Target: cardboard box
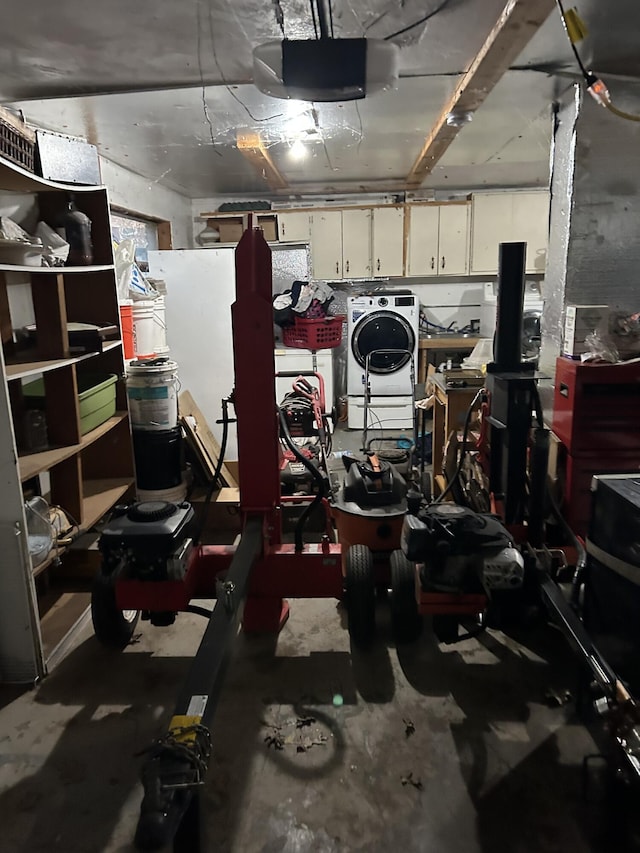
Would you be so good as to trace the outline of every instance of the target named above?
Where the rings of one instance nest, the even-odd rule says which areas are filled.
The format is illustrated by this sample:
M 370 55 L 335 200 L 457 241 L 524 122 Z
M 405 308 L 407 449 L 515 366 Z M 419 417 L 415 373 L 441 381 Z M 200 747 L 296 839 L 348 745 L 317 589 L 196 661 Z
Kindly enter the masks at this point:
M 587 336 L 593 333 L 596 328 L 608 317 L 609 309 L 608 305 L 567 305 L 565 313 L 565 319 L 563 341 L 563 353 L 570 356 L 577 356 L 590 350 L 585 341 Z
M 220 243 L 237 243 L 241 239 L 243 232 L 243 224 L 241 219 L 237 220 L 233 219 L 226 220 L 220 219 L 215 221 L 215 226 L 220 234 Z
M 259 227 L 263 230 L 264 238 L 267 242 L 277 242 L 277 230 L 275 217 L 260 217 L 258 221 Z

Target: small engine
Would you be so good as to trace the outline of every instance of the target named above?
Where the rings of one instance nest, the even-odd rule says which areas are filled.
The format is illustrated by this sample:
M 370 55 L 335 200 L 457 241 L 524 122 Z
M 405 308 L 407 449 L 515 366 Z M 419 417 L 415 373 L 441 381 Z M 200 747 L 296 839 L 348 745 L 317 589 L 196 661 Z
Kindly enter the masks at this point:
M 116 509 L 100 538 L 99 547 L 104 559 L 105 569 L 111 572 L 118 571 L 121 578 L 154 581 L 179 580 L 183 578 L 194 546 L 188 535 L 188 528 L 194 517 L 194 510 L 188 502 L 177 504 L 164 501 L 148 501 Z
M 468 508 L 451 503 L 437 503 L 420 509 L 417 515 L 408 514 L 404 521 L 402 536 L 402 549 L 410 561 L 419 564 L 421 584 L 424 591 L 440 592 L 454 594 L 485 593 L 490 597 L 493 591 L 515 590 L 522 587 L 524 579 L 524 560 L 519 550 L 515 548 L 508 532 L 499 520 L 492 515 L 476 513 Z

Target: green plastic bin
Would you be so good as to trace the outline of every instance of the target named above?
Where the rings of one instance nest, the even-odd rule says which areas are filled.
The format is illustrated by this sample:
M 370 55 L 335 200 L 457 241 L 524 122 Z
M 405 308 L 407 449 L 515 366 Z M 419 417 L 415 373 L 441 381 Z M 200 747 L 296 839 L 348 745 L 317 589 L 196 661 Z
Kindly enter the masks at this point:
M 117 376 L 113 374 L 106 375 L 82 374 L 78 376 L 78 392 L 80 419 L 80 434 L 84 435 L 99 426 L 115 414 L 116 410 L 116 388 Z M 45 399 L 44 379 L 41 378 L 22 387 L 25 401 L 30 408 L 45 409 Z

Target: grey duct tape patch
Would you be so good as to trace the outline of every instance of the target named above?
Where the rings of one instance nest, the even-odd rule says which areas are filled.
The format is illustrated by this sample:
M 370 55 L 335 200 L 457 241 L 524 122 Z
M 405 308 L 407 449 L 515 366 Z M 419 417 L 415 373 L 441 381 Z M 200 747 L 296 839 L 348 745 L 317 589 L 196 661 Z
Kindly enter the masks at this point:
M 195 695 L 191 697 L 186 714 L 188 716 L 193 716 L 202 717 L 206 706 L 208 697 L 205 695 Z

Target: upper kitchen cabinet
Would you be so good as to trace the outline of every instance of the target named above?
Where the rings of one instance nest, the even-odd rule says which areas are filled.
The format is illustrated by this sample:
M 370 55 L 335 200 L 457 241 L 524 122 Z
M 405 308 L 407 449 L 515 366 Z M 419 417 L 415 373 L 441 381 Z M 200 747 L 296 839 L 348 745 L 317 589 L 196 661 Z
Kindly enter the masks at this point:
M 277 216 L 278 226 L 278 240 L 281 242 L 309 242 L 310 238 L 310 217 L 308 211 L 290 211 L 286 212 L 278 212 Z
M 373 277 L 381 277 L 402 276 L 404 272 L 404 208 L 399 206 L 373 208 L 372 219 L 372 245 Z
M 408 238 L 407 275 L 412 276 L 424 276 L 467 275 L 469 270 L 468 254 L 469 250 L 469 204 L 450 203 L 441 205 L 434 204 L 412 205 L 408 208 L 409 225 Z
M 347 279 L 352 278 L 370 278 L 372 274 L 372 211 L 368 209 L 342 210 L 342 277 Z
M 314 211 L 310 217 L 312 272 L 313 278 L 324 280 L 339 280 L 343 278 L 342 212 L 338 210 L 326 210 L 322 211 Z
M 549 195 L 546 191 L 500 192 L 474 194 L 472 204 L 471 250 L 471 274 L 495 274 L 498 270 L 499 243 L 504 242 L 527 242 L 526 273 L 544 276 L 548 241 Z

